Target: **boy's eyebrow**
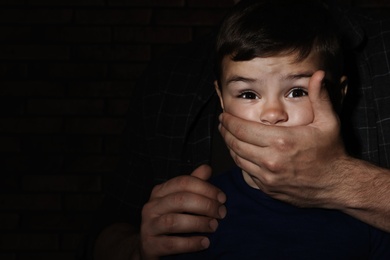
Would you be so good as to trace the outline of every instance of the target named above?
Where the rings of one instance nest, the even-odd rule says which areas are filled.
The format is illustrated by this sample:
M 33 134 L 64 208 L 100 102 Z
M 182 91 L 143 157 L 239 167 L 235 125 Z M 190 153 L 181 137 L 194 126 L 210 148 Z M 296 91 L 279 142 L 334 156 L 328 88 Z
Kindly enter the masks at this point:
M 226 82 L 226 85 L 228 85 L 233 82 L 238 82 L 238 81 L 250 83 L 257 81 L 259 79 L 245 77 L 241 76 L 239 76 L 233 75 L 233 76 L 228 78 Z
M 291 80 L 303 78 L 308 78 L 313 77 L 311 76 L 315 73 L 311 72 L 305 72 L 301 73 L 293 74 L 284 75 L 280 78 L 287 80 Z
M 234 75 L 230 77 L 229 77 L 226 82 L 226 85 L 228 85 L 233 82 L 237 82 L 241 81 L 242 82 L 251 83 L 261 81 L 260 79 L 254 78 L 245 77 L 243 76 Z M 281 79 L 286 80 L 293 80 L 303 78 L 310 78 L 315 73 L 310 71 L 306 72 L 298 73 L 293 74 L 281 75 Z

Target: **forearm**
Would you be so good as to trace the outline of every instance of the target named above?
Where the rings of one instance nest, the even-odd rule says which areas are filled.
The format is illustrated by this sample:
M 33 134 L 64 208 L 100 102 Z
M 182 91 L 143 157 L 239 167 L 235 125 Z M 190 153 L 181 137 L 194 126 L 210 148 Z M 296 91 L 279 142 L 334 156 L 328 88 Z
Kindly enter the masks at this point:
M 136 260 L 140 259 L 139 248 L 139 234 L 130 224 L 126 223 L 115 223 L 104 229 L 98 237 L 95 244 L 94 251 L 94 260 Z
M 335 205 L 342 211 L 360 220 L 385 231 L 390 232 L 390 169 L 381 168 L 364 161 L 351 158 L 345 158 L 339 166 L 340 173 L 344 176 L 341 187 L 338 189 L 339 191 L 332 200 L 340 205 Z

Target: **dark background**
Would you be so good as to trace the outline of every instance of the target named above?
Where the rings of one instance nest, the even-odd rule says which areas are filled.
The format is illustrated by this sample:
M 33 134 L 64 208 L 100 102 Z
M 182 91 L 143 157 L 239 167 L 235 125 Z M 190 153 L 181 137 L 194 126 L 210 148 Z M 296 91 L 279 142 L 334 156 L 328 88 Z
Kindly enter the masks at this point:
M 233 0 L 0 0 L 0 231 L 0 260 L 55 259 L 73 259 L 75 249 L 88 231 L 102 201 L 103 177 L 114 170 L 119 158 L 121 149 L 121 134 L 126 122 L 128 99 L 132 92 L 135 82 L 150 60 L 181 44 L 205 35 L 220 21 L 227 9 L 233 4 Z M 343 4 L 361 7 L 374 12 L 382 11 L 390 15 L 390 2 L 383 0 L 363 0 L 353 1 L 343 0 Z

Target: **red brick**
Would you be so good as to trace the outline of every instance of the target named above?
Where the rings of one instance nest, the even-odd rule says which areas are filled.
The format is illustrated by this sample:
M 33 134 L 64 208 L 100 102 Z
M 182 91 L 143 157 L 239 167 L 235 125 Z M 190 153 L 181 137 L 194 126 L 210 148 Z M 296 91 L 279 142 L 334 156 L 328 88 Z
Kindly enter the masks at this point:
M 146 45 L 120 45 L 86 45 L 78 46 L 74 48 L 75 57 L 79 60 L 98 61 L 146 61 L 150 60 L 150 47 Z
M 16 259 L 17 255 L 14 253 L 0 253 L 0 259 L 5 260 L 17 260 L 17 257 Z
M 37 8 L 24 9 L 12 8 L 0 8 L 0 23 L 4 25 L 5 24 L 17 24 L 21 25 L 42 24 L 48 24 L 46 23 L 55 24 L 68 24 L 72 22 L 73 16 L 73 9 L 59 9 Z
M 182 43 L 189 42 L 192 38 L 191 28 L 173 27 L 119 27 L 114 29 L 114 41 L 121 42 L 146 43 L 151 43 L 155 44 L 162 43 Z
M 85 7 L 94 6 L 104 6 L 106 1 L 102 0 L 58 0 L 54 1 L 50 0 L 28 0 L 28 4 L 31 6 L 37 5 L 38 6 L 42 5 L 45 6 L 81 6 Z
M 202 9 L 192 9 L 194 10 L 186 9 L 179 9 L 174 11 L 170 10 L 166 10 L 156 11 L 155 17 L 156 21 L 156 24 L 160 25 L 169 25 L 190 26 L 190 25 L 205 26 L 216 25 L 224 16 L 225 12 L 218 9 L 214 10 Z
M 25 218 L 25 223 L 26 228 L 33 230 L 49 231 L 61 230 L 74 231 L 79 230 L 77 231 L 87 230 L 91 227 L 91 223 L 96 219 L 95 212 L 89 214 L 84 213 L 76 214 L 78 213 L 66 214 L 53 213 L 41 214 L 31 214 Z
M 60 153 L 60 155 L 59 155 L 32 153 L 28 155 L 23 154 L 9 155 L 0 157 L 0 165 L 2 165 L 2 171 L 12 173 L 19 172 L 31 172 L 48 173 L 52 174 L 60 171 L 63 166 L 63 157 Z
M 353 4 L 356 5 L 364 7 L 375 7 L 386 6 L 390 6 L 390 4 L 388 0 L 355 0 L 354 2 L 353 0 Z M 350 0 L 345 0 L 342 2 L 351 2 Z
M 70 82 L 68 89 L 68 95 L 74 97 L 95 97 L 93 98 L 102 97 L 107 97 L 112 98 L 119 97 L 126 98 L 130 97 L 133 90 L 135 84 L 134 80 L 127 80 L 125 81 L 88 81 L 90 82 L 80 81 Z
M 15 192 L 20 191 L 20 176 L 13 173 L 11 172 L 16 170 L 15 165 L 11 165 L 9 164 L 13 162 L 7 161 L 8 164 L 2 165 L 2 173 L 0 176 L 0 190 L 3 192 Z M 7 172 L 7 168 L 11 171 Z M 21 162 L 18 159 L 17 162 Z
M 0 230 L 14 230 L 18 228 L 19 226 L 20 219 L 20 215 L 19 214 L 9 213 L 1 213 L 0 216 Z M 2 258 L 0 257 L 0 259 L 4 259 Z
M 65 46 L 55 45 L 4 45 L 0 47 L 3 49 L 0 53 L 0 59 L 25 60 L 69 60 L 69 47 Z
M 0 118 L 0 133 L 10 134 L 11 133 L 37 133 L 44 134 L 57 133 L 62 131 L 63 125 L 63 120 L 59 118 L 51 118 L 38 117 L 34 118 Z
M 63 124 L 63 120 L 58 118 L 50 118 L 39 117 L 35 118 L 22 118 L 19 122 L 19 128 L 17 132 L 22 133 L 45 133 L 43 134 L 60 132 L 62 130 Z
M 14 42 L 27 43 L 25 42 L 31 40 L 32 36 L 32 30 L 31 26 L 0 26 L 0 42 L 5 43 L 10 43 L 8 42 L 16 43 Z
M 113 6 L 150 6 L 157 7 L 172 6 L 170 7 L 179 6 L 184 6 L 185 4 L 185 0 L 130 0 L 132 1 L 126 0 L 106 0 L 108 1 L 108 5 Z
M 72 158 L 68 158 L 66 165 L 66 171 L 70 173 L 77 173 L 90 174 L 103 173 L 112 172 L 116 169 L 119 160 L 118 156 L 113 155 L 107 156 L 109 155 L 87 155 L 85 156 L 75 156 Z M 97 186 L 99 180 L 96 176 L 91 179 L 95 181 L 95 177 Z M 96 186 L 96 189 L 92 190 L 92 191 L 96 190 L 101 187 Z M 87 177 L 82 177 L 85 178 Z
M 60 97 L 64 96 L 65 90 L 65 86 L 62 82 L 46 81 L 36 81 L 32 80 L 26 81 L 17 80 L 13 81 L 9 81 L 1 82 L 0 95 L 5 96 L 14 96 L 18 97 L 23 96 L 48 97 L 48 96 L 53 97 Z
M 82 233 L 66 233 L 62 235 L 62 239 L 61 241 L 60 248 L 64 250 L 71 250 L 73 251 L 79 249 L 81 244 L 86 240 L 85 235 Z
M 111 64 L 109 68 L 110 77 L 111 77 L 118 80 L 122 79 L 135 79 L 139 78 L 139 77 L 145 69 L 147 65 L 147 63 L 121 63 L 119 64 Z
M 18 260 L 74 260 L 75 258 L 75 254 L 72 250 L 72 252 L 67 251 L 63 252 L 64 251 L 59 251 L 57 252 L 39 252 L 35 253 L 31 252 L 28 253 L 24 252 L 19 252 L 18 255 Z
M 106 26 L 71 26 L 73 27 L 65 26 L 50 26 L 44 27 L 42 26 L 35 30 L 35 36 L 42 42 L 50 42 L 73 43 L 109 43 L 111 40 L 111 28 Z
M 109 100 L 107 106 L 107 111 L 109 115 L 119 116 L 123 116 L 127 115 L 129 104 L 129 100 L 127 99 L 116 99 L 114 100 Z
M 75 134 L 120 134 L 123 130 L 125 124 L 125 120 L 121 118 L 70 118 L 66 120 L 65 131 L 66 133 Z
M 193 29 L 193 36 L 194 40 L 200 39 L 208 35 L 214 31 L 215 29 L 215 27 L 213 26 L 204 26 L 202 27 L 197 27 Z
M 23 141 L 24 153 L 29 152 L 60 153 L 98 153 L 102 152 L 102 137 L 98 136 L 70 135 L 45 135 L 43 136 L 24 136 Z
M 48 64 L 49 66 L 48 71 L 48 75 L 57 78 L 62 78 L 73 79 L 77 78 L 79 79 L 92 78 L 97 79 L 106 77 L 107 71 L 107 67 L 105 64 L 83 63 L 56 63 L 54 64 Z
M 123 154 L 124 144 L 124 139 L 122 135 L 117 135 L 119 136 L 108 136 L 104 137 L 104 142 L 105 152 L 108 153 L 113 154 L 117 154 L 120 156 L 124 155 Z
M 101 204 L 103 200 L 103 194 L 101 193 L 76 194 L 69 194 L 69 193 L 64 196 L 64 209 L 68 211 L 98 211 L 101 206 Z
M 36 99 L 32 99 L 27 102 L 26 111 L 27 114 L 52 115 L 101 115 L 104 110 L 105 104 L 104 100 L 98 99 Z
M 0 194 L 0 209 L 3 210 L 57 210 L 61 209 L 61 197 L 57 194 L 33 194 L 25 193 L 23 194 Z
M 20 116 L 24 114 L 25 100 L 23 99 L 18 98 L 0 97 L 0 116 Z
M 0 78 L 4 80 L 5 79 L 15 79 L 19 80 L 23 79 L 28 75 L 29 71 L 29 65 L 25 63 L 17 62 L 11 61 L 13 62 L 8 61 L 4 62 L 5 61 L 1 61 L 0 64 Z
M 21 142 L 20 137 L 12 136 L 0 136 L 0 152 L 20 152 L 21 150 Z
M 75 16 L 75 20 L 76 24 L 90 24 L 94 25 L 101 24 L 105 25 L 124 24 L 149 24 L 151 19 L 151 9 L 110 9 L 104 8 L 106 9 L 86 10 L 77 10 Z
M 22 179 L 22 184 L 23 190 L 28 191 L 45 191 L 43 192 L 52 191 L 67 191 L 71 192 L 88 191 L 100 191 L 101 189 L 100 179 L 99 176 L 89 175 L 25 175 Z
M 22 5 L 26 4 L 26 1 L 28 0 L 1 0 L 0 2 L 0 6 L 15 5 Z
M 187 0 L 189 8 L 190 7 L 200 7 L 217 8 L 215 7 L 221 8 L 219 7 L 225 8 L 229 8 L 234 5 L 234 1 L 232 0 L 211 0 L 213 1 L 207 0 Z
M 59 239 L 58 235 L 52 234 L 12 234 L 8 234 L 0 233 L 0 250 L 53 250 L 59 248 Z
M 157 45 L 153 46 L 152 53 L 152 55 L 153 59 L 166 55 L 168 53 L 173 51 L 178 44 L 160 44 L 162 45 Z

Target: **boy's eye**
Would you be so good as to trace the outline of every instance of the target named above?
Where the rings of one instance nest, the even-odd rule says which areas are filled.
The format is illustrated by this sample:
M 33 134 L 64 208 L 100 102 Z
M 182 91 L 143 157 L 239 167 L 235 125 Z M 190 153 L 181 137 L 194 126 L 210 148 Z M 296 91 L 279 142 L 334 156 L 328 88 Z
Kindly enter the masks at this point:
M 258 99 L 257 95 L 255 93 L 251 92 L 245 92 L 241 93 L 238 97 L 240 98 L 247 99 Z
M 287 97 L 292 98 L 296 98 L 306 96 L 308 96 L 308 92 L 303 89 L 299 88 L 294 88 L 296 89 L 292 89 L 288 94 Z

